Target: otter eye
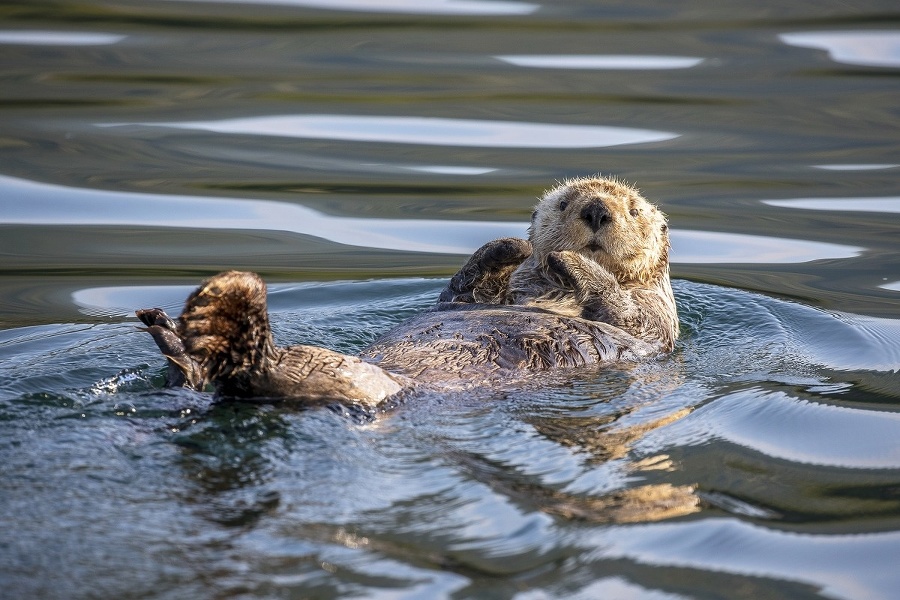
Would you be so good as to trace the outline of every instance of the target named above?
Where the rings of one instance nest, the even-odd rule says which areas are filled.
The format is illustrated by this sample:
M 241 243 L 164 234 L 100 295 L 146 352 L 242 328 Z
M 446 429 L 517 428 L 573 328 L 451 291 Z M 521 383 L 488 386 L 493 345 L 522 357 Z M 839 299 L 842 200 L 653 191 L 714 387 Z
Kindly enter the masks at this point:
M 568 201 L 566 200 L 562 200 L 559 204 L 559 209 L 560 211 L 565 210 L 565 209 L 568 205 Z
M 662 232 L 667 232 L 668 230 L 668 225 L 666 224 L 662 224 L 661 229 Z
M 639 212 L 640 211 L 636 208 L 632 208 L 629 212 L 632 217 L 634 217 L 638 216 Z
M 531 217 L 531 218 L 532 223 L 535 219 L 537 215 L 537 211 L 536 210 L 532 212 Z

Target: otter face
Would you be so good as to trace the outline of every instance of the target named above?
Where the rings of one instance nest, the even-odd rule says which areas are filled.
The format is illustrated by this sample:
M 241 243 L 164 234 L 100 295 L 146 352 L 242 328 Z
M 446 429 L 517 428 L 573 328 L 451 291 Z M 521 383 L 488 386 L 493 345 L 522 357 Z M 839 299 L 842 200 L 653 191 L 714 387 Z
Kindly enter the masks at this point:
M 667 272 L 669 243 L 667 222 L 664 215 L 633 188 L 617 181 L 603 178 L 586 178 L 567 181 L 558 187 L 545 193 L 534 213 L 529 233 L 536 258 L 543 263 L 552 251 L 570 250 L 592 259 L 612 273 L 620 283 L 635 282 L 648 282 Z

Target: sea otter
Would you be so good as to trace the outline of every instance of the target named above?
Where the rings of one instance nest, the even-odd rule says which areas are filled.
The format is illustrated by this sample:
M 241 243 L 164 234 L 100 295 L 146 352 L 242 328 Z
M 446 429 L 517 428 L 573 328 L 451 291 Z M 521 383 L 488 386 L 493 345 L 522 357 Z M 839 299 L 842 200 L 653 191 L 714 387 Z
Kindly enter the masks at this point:
M 169 360 L 169 384 L 200 388 L 211 382 L 222 397 L 298 398 L 307 401 L 340 401 L 374 407 L 399 393 L 424 387 L 458 388 L 519 379 L 537 371 L 601 363 L 634 360 L 671 351 L 678 333 L 678 318 L 669 278 L 669 238 L 665 216 L 633 188 L 616 180 L 596 177 L 570 180 L 543 194 L 533 214 L 528 240 L 506 238 L 489 242 L 473 254 L 443 290 L 435 306 L 391 330 L 355 357 L 314 346 L 277 347 L 268 320 L 265 283 L 255 274 L 230 271 L 213 276 L 190 295 L 177 324 L 158 308 L 136 312 Z

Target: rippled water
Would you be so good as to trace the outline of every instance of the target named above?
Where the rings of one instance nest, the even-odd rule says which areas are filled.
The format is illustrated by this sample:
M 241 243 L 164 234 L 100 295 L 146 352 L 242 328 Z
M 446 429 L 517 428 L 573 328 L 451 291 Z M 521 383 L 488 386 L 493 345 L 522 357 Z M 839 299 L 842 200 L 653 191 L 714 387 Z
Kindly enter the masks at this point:
M 895 2 L 528 2 L 489 0 L 286 0 L 29 2 L 0 3 L 0 532 L 0 585 L 8 598 L 266 597 L 565 598 L 896 598 L 900 541 L 900 11 Z M 159 305 L 174 313 L 200 278 L 226 268 L 254 269 L 267 277 L 277 340 L 355 351 L 407 316 L 428 307 L 469 251 L 497 235 L 523 235 L 535 198 L 557 179 L 600 172 L 633 181 L 671 216 L 675 289 L 684 332 L 672 357 L 632 368 L 582 370 L 501 396 L 492 392 L 422 397 L 373 420 L 339 409 L 214 403 L 208 394 L 162 389 L 164 366 L 150 339 L 135 330 L 134 308 Z

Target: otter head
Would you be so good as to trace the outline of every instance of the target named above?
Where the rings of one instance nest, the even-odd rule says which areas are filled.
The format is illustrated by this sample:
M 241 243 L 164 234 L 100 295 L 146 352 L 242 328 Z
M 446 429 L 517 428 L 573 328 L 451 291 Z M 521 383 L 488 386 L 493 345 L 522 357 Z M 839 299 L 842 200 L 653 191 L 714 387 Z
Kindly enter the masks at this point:
M 207 382 L 214 379 L 241 378 L 260 371 L 264 361 L 275 352 L 267 313 L 266 294 L 266 284 L 255 274 L 228 270 L 203 282 L 188 298 L 183 312 L 179 320 L 179 333 L 184 343 L 186 351 L 200 364 Z
M 665 215 L 640 195 L 636 189 L 615 180 L 603 178 L 584 178 L 567 181 L 544 194 L 536 207 L 529 230 L 529 238 L 533 245 L 535 258 L 543 263 L 550 252 L 568 250 L 576 252 L 595 261 L 613 274 L 620 283 L 652 284 L 668 273 L 669 236 Z

